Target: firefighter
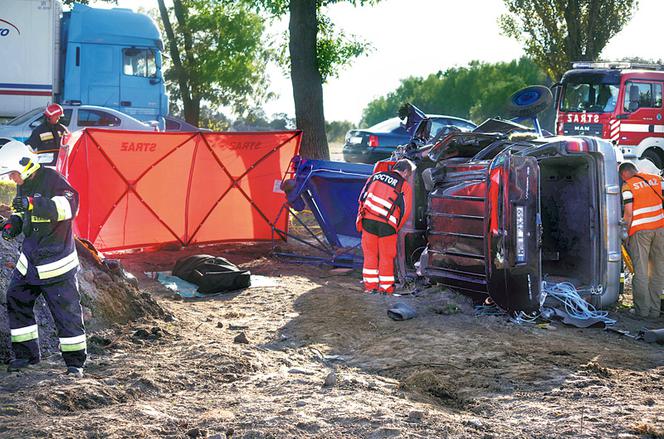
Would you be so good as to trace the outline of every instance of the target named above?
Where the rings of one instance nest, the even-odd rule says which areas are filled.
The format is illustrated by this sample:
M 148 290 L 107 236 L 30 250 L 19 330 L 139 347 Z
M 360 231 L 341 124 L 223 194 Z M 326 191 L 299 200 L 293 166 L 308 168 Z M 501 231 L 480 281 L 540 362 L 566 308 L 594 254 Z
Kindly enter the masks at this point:
M 369 178 L 362 191 L 359 200 L 358 215 L 356 221 L 357 230 L 363 234 L 361 242 L 364 257 L 363 278 L 365 292 L 370 293 L 393 294 L 395 281 L 394 272 L 394 259 L 397 253 L 397 233 L 410 214 L 412 199 L 412 190 L 408 181 L 416 166 L 409 160 L 404 159 L 397 162 L 391 171 L 376 173 Z
M 633 291 L 634 313 L 642 317 L 659 318 L 661 305 L 660 296 L 664 287 L 664 213 L 663 204 L 664 182 L 661 176 L 639 172 L 634 164 L 627 162 L 620 164 L 619 172 L 623 181 L 622 194 L 624 209 L 623 221 L 628 226 L 628 249 L 634 268 L 634 275 L 632 285 Z
M 68 128 L 59 122 L 64 114 L 63 108 L 58 104 L 51 104 L 44 109 L 44 121 L 34 129 L 31 135 L 26 142 L 39 156 L 39 163 L 43 165 L 55 167 L 57 160 L 60 147 L 66 144 L 69 133 Z
M 78 194 L 57 171 L 40 165 L 35 154 L 22 142 L 12 141 L 0 147 L 0 175 L 8 175 L 17 185 L 17 194 L 12 203 L 14 213 L 2 226 L 2 237 L 8 241 L 23 233 L 24 237 L 22 248 L 7 290 L 7 308 L 9 317 L 11 340 L 15 358 L 9 363 L 8 372 L 19 371 L 41 360 L 38 342 L 38 327 L 35 320 L 33 307 L 39 295 L 43 295 L 56 324 L 62 355 L 67 367 L 67 373 L 78 377 L 82 376 L 86 355 L 86 339 L 76 275 L 79 262 L 77 256 L 72 228 L 72 221 L 78 211 Z

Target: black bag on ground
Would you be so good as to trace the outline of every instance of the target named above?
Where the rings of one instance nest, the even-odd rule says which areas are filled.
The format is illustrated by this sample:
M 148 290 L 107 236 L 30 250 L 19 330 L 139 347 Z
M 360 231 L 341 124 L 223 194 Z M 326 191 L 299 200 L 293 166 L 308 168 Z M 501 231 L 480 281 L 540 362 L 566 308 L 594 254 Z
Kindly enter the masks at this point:
M 211 294 L 236 290 L 250 286 L 250 270 L 242 270 L 225 258 L 208 255 L 194 255 L 179 259 L 172 270 L 172 274 L 188 282 L 195 284 L 199 287 L 198 292 L 202 294 Z

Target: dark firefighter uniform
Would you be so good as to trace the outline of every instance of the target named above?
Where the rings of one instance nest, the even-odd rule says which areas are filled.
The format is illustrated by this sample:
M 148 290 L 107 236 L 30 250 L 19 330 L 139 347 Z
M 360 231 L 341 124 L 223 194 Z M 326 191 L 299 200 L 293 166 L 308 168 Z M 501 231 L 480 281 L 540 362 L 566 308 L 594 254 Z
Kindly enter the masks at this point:
M 397 253 L 397 233 L 409 215 L 412 201 L 412 190 L 408 182 L 397 172 L 389 171 L 374 174 L 370 177 L 360 195 L 358 213 L 356 222 L 357 230 L 362 232 L 362 248 L 364 257 L 363 276 L 365 291 L 377 291 L 390 294 L 394 292 L 395 279 L 394 274 L 394 259 Z
M 52 124 L 46 120 L 34 129 L 30 137 L 25 143 L 31 146 L 34 151 L 38 154 L 38 160 L 41 165 L 50 166 L 55 166 L 57 161 L 59 151 L 64 139 L 66 144 L 66 137 L 69 133 L 68 129 L 61 123 Z
M 33 307 L 39 295 L 43 295 L 56 324 L 63 358 L 67 366 L 82 368 L 86 359 L 86 340 L 77 282 L 75 276 L 79 262 L 77 256 L 72 228 L 72 220 L 78 209 L 78 194 L 57 171 L 41 166 L 18 187 L 18 195 L 14 201 L 15 210 L 21 211 L 12 215 L 3 230 L 3 237 L 14 237 L 22 232 L 24 236 L 21 253 L 17 262 L 7 292 L 7 300 L 12 346 L 17 359 L 26 359 L 33 363 L 39 362 L 38 329 L 35 319 Z

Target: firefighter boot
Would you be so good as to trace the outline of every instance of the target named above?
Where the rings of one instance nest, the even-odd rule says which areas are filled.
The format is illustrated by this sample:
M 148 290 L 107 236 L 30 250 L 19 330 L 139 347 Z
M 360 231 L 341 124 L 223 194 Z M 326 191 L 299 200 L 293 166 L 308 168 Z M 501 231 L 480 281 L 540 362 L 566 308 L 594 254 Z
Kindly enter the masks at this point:
M 29 366 L 34 365 L 39 363 L 39 359 L 30 359 L 21 358 L 10 361 L 10 362 L 7 368 L 7 372 L 9 373 L 22 371 L 29 367 Z
M 82 378 L 83 376 L 83 369 L 78 367 L 70 366 L 68 367 L 67 368 L 66 375 L 71 376 L 75 378 Z

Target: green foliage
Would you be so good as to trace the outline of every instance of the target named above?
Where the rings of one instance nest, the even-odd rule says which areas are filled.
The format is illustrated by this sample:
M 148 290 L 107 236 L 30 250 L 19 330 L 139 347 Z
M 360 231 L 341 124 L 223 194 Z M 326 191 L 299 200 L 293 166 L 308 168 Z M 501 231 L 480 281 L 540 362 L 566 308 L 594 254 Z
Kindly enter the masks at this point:
M 264 111 L 258 108 L 252 108 L 241 117 L 235 120 L 232 124 L 232 131 L 276 131 L 291 130 L 295 128 L 295 123 L 293 119 L 288 117 L 285 113 L 281 113 L 273 114 L 271 118 L 268 118 Z
M 361 126 L 370 126 L 383 120 L 396 116 L 399 107 L 406 102 L 410 102 L 425 112 L 431 114 L 442 114 L 469 119 L 479 123 L 490 117 L 504 115 L 504 107 L 510 95 L 519 89 L 529 85 L 547 84 L 546 75 L 528 57 L 509 62 L 487 63 L 473 60 L 467 67 L 456 67 L 424 77 L 412 77 L 404 79 L 396 90 L 369 103 L 363 112 Z M 545 118 L 548 127 L 550 115 Z
M 224 0 L 182 0 L 174 2 L 174 7 L 167 9 L 168 23 L 164 23 L 163 16 L 161 22 L 168 40 L 171 56 L 169 68 L 166 73 L 167 87 L 177 109 L 181 106 L 185 117 L 189 122 L 197 123 L 202 101 L 211 107 L 229 106 L 239 112 L 263 102 L 270 96 L 267 91 L 266 66 L 273 55 L 273 51 L 263 37 L 264 19 L 243 3 Z
M 348 131 L 357 127 L 356 125 L 349 121 L 334 121 L 330 122 L 326 122 L 326 133 L 328 142 L 333 143 L 338 143 L 344 141 L 345 135 Z
M 509 12 L 499 18 L 499 24 L 504 34 L 522 41 L 526 52 L 547 74 L 554 81 L 559 80 L 563 73 L 571 67 L 571 62 L 597 60 L 601 52 L 611 38 L 620 31 L 630 18 L 638 4 L 638 0 L 503 0 Z
M 0 204 L 4 204 L 10 206 L 14 197 L 16 196 L 16 185 L 11 181 L 4 180 L 0 180 Z
M 347 34 L 336 26 L 325 13 L 324 8 L 332 4 L 346 2 L 350 3 L 354 6 L 373 5 L 381 0 L 326 0 L 322 1 L 318 0 L 316 55 L 318 68 L 324 84 L 330 77 L 338 77 L 339 72 L 345 67 L 351 64 L 354 59 L 360 56 L 369 54 L 372 49 L 371 44 L 352 34 Z M 288 12 L 289 0 L 244 0 L 276 17 L 280 17 Z M 290 58 L 287 35 L 285 34 L 278 51 L 277 59 L 285 72 L 290 71 Z

